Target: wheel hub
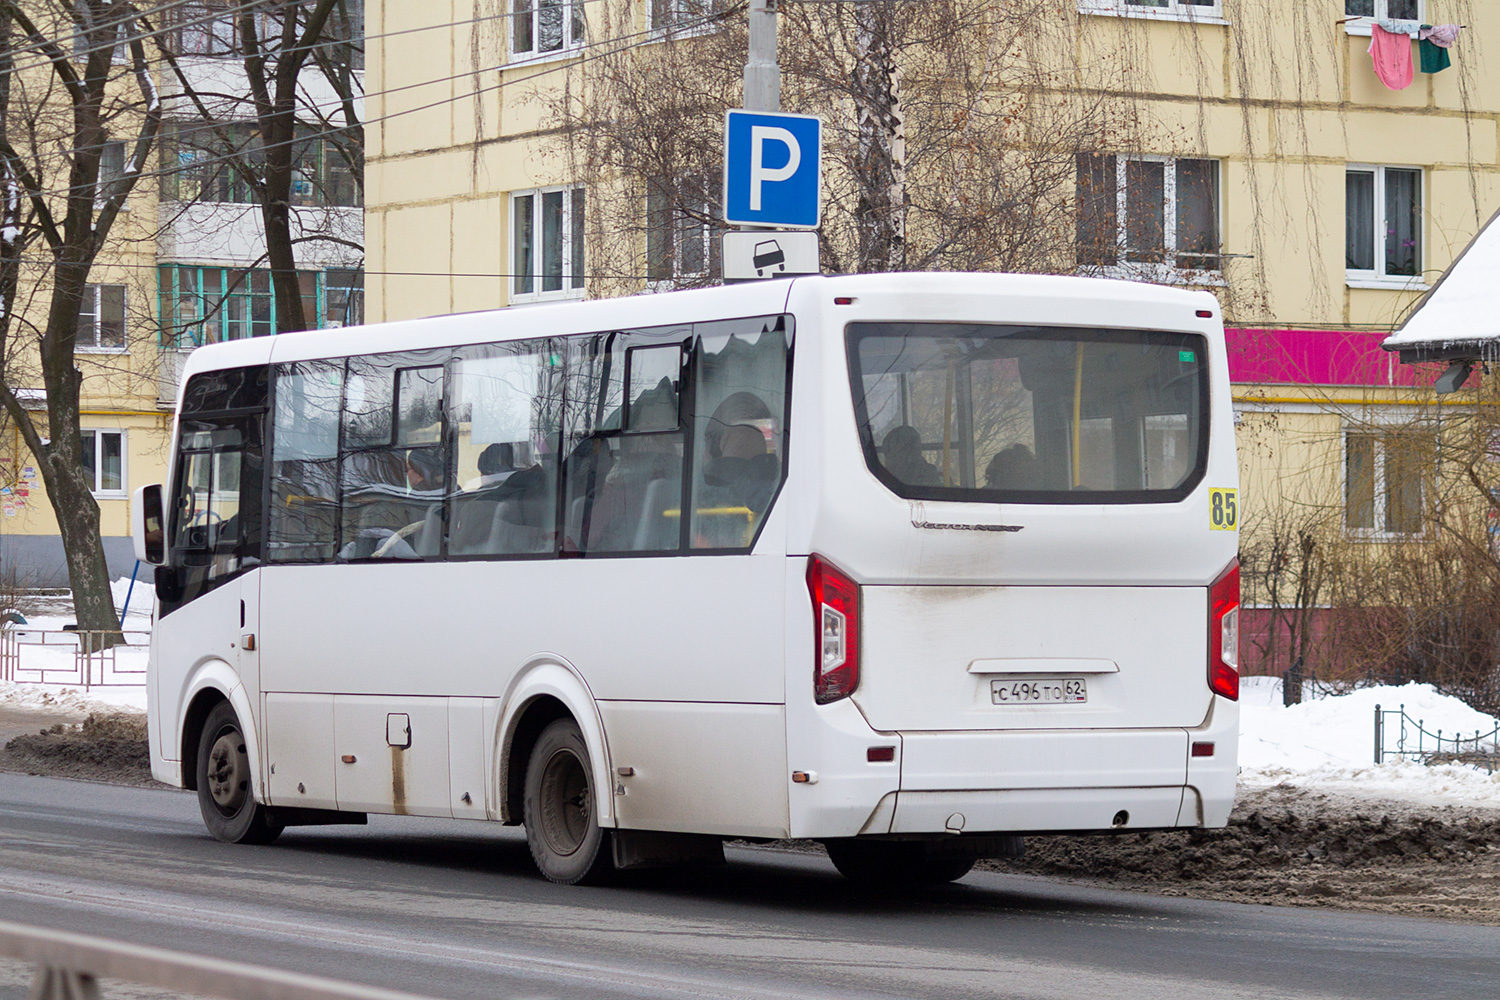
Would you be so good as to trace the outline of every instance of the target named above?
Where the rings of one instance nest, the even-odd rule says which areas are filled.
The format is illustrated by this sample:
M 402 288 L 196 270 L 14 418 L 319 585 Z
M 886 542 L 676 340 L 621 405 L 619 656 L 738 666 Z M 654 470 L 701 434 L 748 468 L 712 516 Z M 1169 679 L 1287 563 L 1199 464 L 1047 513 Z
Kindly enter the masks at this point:
M 211 748 L 206 770 L 209 792 L 216 806 L 226 815 L 232 815 L 238 812 L 248 796 L 248 785 L 249 764 L 242 735 L 236 730 L 231 729 L 219 736 Z
M 588 834 L 592 812 L 591 791 L 586 770 L 581 760 L 571 751 L 565 749 L 556 751 L 546 763 L 541 781 L 540 796 L 543 808 L 541 832 L 549 848 L 558 855 L 571 855 L 581 848 Z

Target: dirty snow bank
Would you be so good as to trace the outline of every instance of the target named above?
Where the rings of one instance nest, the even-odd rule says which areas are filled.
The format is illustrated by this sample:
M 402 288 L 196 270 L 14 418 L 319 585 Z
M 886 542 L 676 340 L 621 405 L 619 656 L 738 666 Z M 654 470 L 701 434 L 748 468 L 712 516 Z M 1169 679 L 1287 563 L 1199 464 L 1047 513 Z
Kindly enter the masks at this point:
M 94 687 L 86 692 L 78 685 L 41 684 L 0 681 L 0 706 L 18 710 L 84 715 L 95 712 L 146 711 L 146 690 L 144 685 L 128 687 Z
M 1457 699 L 1439 694 L 1430 685 L 1376 686 L 1283 708 L 1278 678 L 1248 677 L 1241 682 L 1240 784 L 1248 789 L 1286 784 L 1363 796 L 1442 804 L 1500 807 L 1500 773 L 1493 775 L 1462 764 L 1425 765 L 1407 760 L 1374 764 L 1374 709 L 1377 704 L 1389 710 L 1404 705 L 1410 718 L 1423 720 L 1428 731 L 1490 733 L 1497 720 L 1476 711 Z M 1387 733 L 1387 749 L 1394 749 L 1394 735 Z

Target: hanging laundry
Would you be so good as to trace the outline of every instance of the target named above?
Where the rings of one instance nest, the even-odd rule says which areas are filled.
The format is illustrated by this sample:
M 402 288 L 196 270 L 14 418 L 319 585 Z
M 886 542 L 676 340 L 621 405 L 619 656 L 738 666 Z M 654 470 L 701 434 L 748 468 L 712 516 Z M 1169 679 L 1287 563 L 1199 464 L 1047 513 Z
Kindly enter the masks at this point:
M 1454 24 L 1447 24 L 1436 26 L 1425 25 L 1420 27 L 1417 38 L 1430 41 L 1435 45 L 1445 49 L 1451 47 L 1456 41 L 1462 26 Z
M 1371 22 L 1373 26 L 1379 27 L 1387 33 L 1405 35 L 1415 38 L 1419 37 L 1422 26 L 1414 21 L 1381 19 Z
M 1420 72 L 1428 74 L 1434 74 L 1450 67 L 1451 60 L 1447 49 L 1436 45 L 1432 40 L 1423 38 L 1418 41 Z
M 1430 74 L 1439 72 L 1451 66 L 1451 61 L 1448 50 L 1456 41 L 1461 25 L 1448 24 L 1439 26 L 1423 25 L 1418 35 L 1419 62 L 1421 72 Z
M 1390 33 L 1377 23 L 1371 25 L 1371 43 L 1368 50 L 1372 58 L 1375 73 L 1384 85 L 1393 90 L 1403 90 L 1411 84 L 1414 73 L 1411 38 L 1406 33 Z

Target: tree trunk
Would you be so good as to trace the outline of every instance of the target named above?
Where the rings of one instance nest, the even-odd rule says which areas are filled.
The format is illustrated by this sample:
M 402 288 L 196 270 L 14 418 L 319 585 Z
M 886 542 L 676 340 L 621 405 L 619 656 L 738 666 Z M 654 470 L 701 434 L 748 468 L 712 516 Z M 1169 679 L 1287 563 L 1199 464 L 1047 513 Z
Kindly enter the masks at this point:
M 856 172 L 859 194 L 855 210 L 859 236 L 858 272 L 883 272 L 903 269 L 905 262 L 905 159 L 904 111 L 901 104 L 899 71 L 895 56 L 895 13 L 889 5 L 861 4 L 856 7 L 857 43 L 854 86 L 859 139 Z

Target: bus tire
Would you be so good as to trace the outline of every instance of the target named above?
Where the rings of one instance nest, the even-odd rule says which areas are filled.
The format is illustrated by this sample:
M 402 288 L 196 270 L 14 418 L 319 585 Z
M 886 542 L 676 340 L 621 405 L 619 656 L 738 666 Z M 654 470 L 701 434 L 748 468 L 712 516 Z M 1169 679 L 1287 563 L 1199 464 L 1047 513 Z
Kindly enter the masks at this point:
M 525 776 L 523 803 L 523 818 L 529 850 L 538 869 L 549 881 L 560 884 L 597 884 L 613 871 L 612 848 L 609 833 L 598 825 L 591 761 L 582 732 L 572 718 L 558 718 L 541 732 L 530 754 Z
M 199 736 L 197 759 L 197 795 L 206 827 L 216 839 L 227 843 L 269 844 L 279 836 L 284 827 L 268 821 L 266 807 L 254 799 L 251 780 L 252 764 L 247 755 L 244 736 L 233 707 L 227 702 L 220 702 L 209 712 Z
M 867 887 L 910 887 L 941 884 L 955 881 L 968 873 L 975 863 L 973 859 L 928 856 L 925 845 L 917 841 L 891 842 L 848 840 L 829 840 L 825 846 L 836 869 L 848 880 Z

